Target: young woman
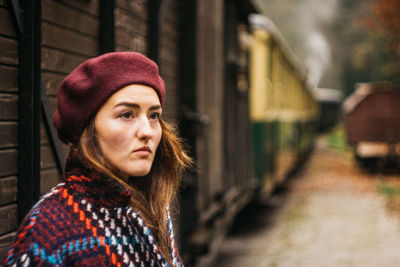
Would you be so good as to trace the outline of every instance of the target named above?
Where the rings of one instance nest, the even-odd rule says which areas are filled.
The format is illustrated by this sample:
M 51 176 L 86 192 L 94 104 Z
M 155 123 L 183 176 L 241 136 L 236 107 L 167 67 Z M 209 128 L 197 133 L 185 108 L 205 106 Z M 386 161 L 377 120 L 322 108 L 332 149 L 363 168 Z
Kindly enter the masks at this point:
M 192 162 L 182 149 L 180 141 L 173 128 L 161 119 L 162 107 L 165 97 L 165 87 L 156 64 L 143 55 L 132 52 L 114 52 L 87 60 L 70 73 L 61 84 L 58 95 L 58 107 L 53 119 L 60 139 L 71 147 L 64 174 L 59 184 L 46 195 L 34 206 L 21 225 L 3 266 L 182 266 L 174 240 L 171 221 L 168 208 L 176 193 L 183 168 Z

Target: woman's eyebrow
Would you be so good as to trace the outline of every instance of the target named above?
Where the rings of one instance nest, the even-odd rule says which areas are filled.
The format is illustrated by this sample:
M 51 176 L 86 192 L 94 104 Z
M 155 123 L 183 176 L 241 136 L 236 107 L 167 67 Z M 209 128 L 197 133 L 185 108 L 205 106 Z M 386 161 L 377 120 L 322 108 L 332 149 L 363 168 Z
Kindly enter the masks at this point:
M 114 107 L 124 106 L 128 107 L 139 108 L 139 105 L 135 103 L 125 102 L 121 102 L 117 103 Z
M 132 108 L 140 108 L 140 105 L 136 104 L 137 103 L 125 102 L 121 102 L 117 104 L 114 107 L 124 106 Z M 154 105 L 149 108 L 150 110 L 154 110 L 161 109 L 161 105 Z
M 153 105 L 155 106 L 151 106 L 150 109 L 151 110 L 156 110 L 161 109 L 161 105 Z

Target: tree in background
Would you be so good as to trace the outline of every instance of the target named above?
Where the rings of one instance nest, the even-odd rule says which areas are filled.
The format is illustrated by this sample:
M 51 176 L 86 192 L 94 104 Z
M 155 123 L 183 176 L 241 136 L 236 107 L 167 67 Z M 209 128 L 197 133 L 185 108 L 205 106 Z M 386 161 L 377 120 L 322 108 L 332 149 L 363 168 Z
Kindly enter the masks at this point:
M 400 0 L 374 0 L 371 5 L 371 9 L 376 19 L 373 28 L 385 41 L 384 53 L 388 54 L 384 57 L 387 59 L 382 66 L 382 74 L 385 79 L 398 83 L 400 83 L 400 13 Z
M 376 31 L 380 33 L 388 40 L 388 44 L 393 52 L 399 57 L 400 55 L 400 0 L 374 0 L 371 5 L 371 8 L 373 13 L 377 19 L 374 27 Z
M 344 61 L 344 82 L 347 93 L 351 93 L 356 82 L 368 82 L 385 80 L 400 84 L 400 0 L 368 0 L 366 1 L 353 1 L 349 4 L 350 1 L 343 1 L 342 7 L 344 12 L 355 12 L 346 23 L 337 29 L 339 34 L 343 35 L 349 48 L 348 55 L 348 59 Z

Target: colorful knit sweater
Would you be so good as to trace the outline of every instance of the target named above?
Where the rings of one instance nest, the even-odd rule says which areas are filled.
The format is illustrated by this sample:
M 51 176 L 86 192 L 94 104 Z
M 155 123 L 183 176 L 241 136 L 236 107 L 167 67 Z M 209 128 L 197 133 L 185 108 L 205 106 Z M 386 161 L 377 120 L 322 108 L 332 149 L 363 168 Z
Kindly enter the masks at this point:
M 67 163 L 66 173 L 62 178 L 60 183 L 47 194 L 34 206 L 21 225 L 3 266 L 169 266 L 158 248 L 154 238 L 138 213 L 128 206 L 131 195 L 129 190 L 114 180 L 97 173 L 91 172 L 83 167 L 77 159 L 72 157 Z M 168 214 L 168 227 L 171 243 L 170 251 L 173 264 L 178 267 L 183 266 L 174 243 L 171 221 Z

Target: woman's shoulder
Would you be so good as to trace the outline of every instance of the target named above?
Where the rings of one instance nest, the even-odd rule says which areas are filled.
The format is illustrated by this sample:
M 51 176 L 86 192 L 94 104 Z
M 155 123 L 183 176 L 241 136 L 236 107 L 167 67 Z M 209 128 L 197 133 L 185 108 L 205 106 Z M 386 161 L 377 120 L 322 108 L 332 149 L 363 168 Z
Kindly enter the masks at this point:
M 64 220 L 66 215 L 65 202 L 62 197 L 63 193 L 66 189 L 64 183 L 60 183 L 46 194 L 42 196 L 40 200 L 34 205 L 30 211 L 26 216 L 20 226 L 19 231 L 23 230 L 27 230 L 34 229 L 38 227 L 46 227 L 42 230 L 50 231 L 53 227 L 48 226 L 50 225 L 54 226 L 59 222 Z
M 72 214 L 68 210 L 65 203 L 69 200 L 64 200 L 62 195 L 65 189 L 65 184 L 60 183 L 39 200 L 25 217 L 19 227 L 3 266 L 11 265 L 17 263 L 17 266 L 22 265 L 27 261 L 31 261 L 35 258 L 57 265 L 55 258 L 56 252 L 74 231 L 74 220 Z M 32 266 L 28 264 L 27 266 Z
M 160 264 L 165 261 L 157 247 L 156 241 L 140 214 L 131 207 L 119 207 L 111 208 L 94 206 L 88 199 L 82 198 L 82 195 L 70 190 L 69 184 L 59 184 L 38 202 L 24 220 L 19 229 L 4 266 L 11 266 L 17 262 L 17 266 L 30 262 L 27 266 L 35 266 L 40 264 L 49 265 L 63 265 L 73 262 L 79 262 L 84 266 L 92 266 L 92 264 L 83 264 L 88 261 L 103 262 L 105 266 L 114 261 L 121 261 L 135 264 L 152 262 Z M 174 262 L 180 262 L 173 244 L 172 245 Z M 169 235 L 173 234 L 170 227 Z

